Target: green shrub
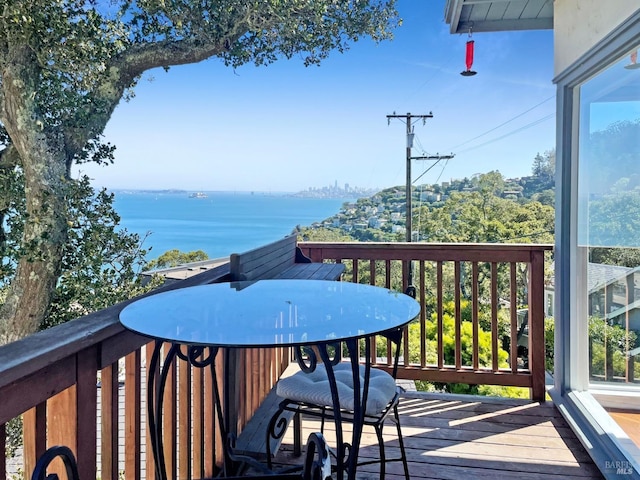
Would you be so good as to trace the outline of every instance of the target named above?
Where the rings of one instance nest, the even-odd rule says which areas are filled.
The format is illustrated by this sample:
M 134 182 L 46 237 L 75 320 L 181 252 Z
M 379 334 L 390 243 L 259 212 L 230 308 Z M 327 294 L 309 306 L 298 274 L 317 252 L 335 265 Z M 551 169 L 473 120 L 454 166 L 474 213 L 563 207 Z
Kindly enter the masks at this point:
M 627 351 L 638 347 L 638 337 L 636 332 L 632 331 L 627 331 L 623 326 L 605 321 L 602 317 L 592 316 L 589 320 L 590 355 L 591 359 L 590 372 L 590 376 L 604 378 L 618 377 L 623 378 L 626 376 L 627 366 Z
M 443 361 L 445 365 L 455 365 L 455 302 L 444 302 L 443 307 L 442 327 L 443 331 Z M 471 321 L 470 301 L 461 301 L 460 343 L 461 347 L 461 361 L 463 366 L 473 366 L 473 325 Z M 447 384 L 424 382 L 416 382 L 416 387 L 422 391 L 442 391 L 450 393 L 473 394 L 481 394 L 485 391 L 491 391 L 492 395 L 498 394 L 499 390 L 505 387 L 494 387 L 492 391 L 477 385 L 457 384 Z M 438 323 L 437 314 L 433 313 L 425 323 L 426 361 L 427 365 L 438 365 L 437 342 Z M 492 364 L 492 334 L 480 327 L 478 333 L 478 365 L 489 368 Z M 409 362 L 414 363 L 420 363 L 420 323 L 414 323 L 409 326 Z M 508 352 L 498 345 L 498 364 L 501 368 L 508 367 Z

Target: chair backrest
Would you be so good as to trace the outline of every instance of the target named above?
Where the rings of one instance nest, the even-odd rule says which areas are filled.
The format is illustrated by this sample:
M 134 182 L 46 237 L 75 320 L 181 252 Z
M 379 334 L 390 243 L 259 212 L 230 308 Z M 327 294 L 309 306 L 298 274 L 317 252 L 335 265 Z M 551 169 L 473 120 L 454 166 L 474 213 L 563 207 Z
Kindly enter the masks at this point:
M 404 327 L 397 327 L 378 334 L 384 337 L 393 344 L 393 354 L 392 376 L 395 380 L 397 377 L 398 366 L 401 350 L 401 345 L 403 337 Z M 305 358 L 309 360 L 298 364 L 303 371 L 312 372 L 315 368 L 315 366 L 319 361 L 315 348 L 306 346 L 297 346 L 293 348 L 295 356 L 299 358 Z M 343 359 L 342 352 L 343 347 L 342 342 L 337 342 L 333 345 L 333 355 L 331 363 L 335 366 Z M 367 350 L 370 344 L 367 343 Z

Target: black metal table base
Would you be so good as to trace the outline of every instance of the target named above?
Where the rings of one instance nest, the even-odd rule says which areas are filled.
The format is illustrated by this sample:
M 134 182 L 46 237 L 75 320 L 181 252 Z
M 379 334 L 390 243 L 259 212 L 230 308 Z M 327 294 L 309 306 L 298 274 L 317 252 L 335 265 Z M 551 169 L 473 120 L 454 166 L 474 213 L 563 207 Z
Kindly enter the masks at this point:
M 235 453 L 235 433 L 229 431 L 229 421 L 223 413 L 222 404 L 215 364 L 220 347 L 190 346 L 167 342 L 168 349 L 161 363 L 162 346 L 166 343 L 158 339 L 148 366 L 148 374 L 147 409 L 152 451 L 156 467 L 156 480 L 168 480 L 164 455 L 164 447 L 162 421 L 164 394 L 171 367 L 176 359 L 188 362 L 193 367 L 209 371 L 213 388 L 215 415 L 222 439 L 226 439 L 222 449 L 223 453 L 222 468 L 218 473 L 220 477 L 237 475 L 241 466 L 248 466 L 258 472 L 269 475 L 273 473 L 269 458 L 267 466 L 251 457 Z M 342 417 L 336 379 L 333 368 L 342 360 L 340 344 L 324 343 L 311 348 L 303 347 L 295 347 L 297 361 L 301 369 L 308 373 L 315 370 L 320 360 L 325 367 L 332 396 L 334 422 L 336 430 L 335 468 L 337 479 L 355 479 L 355 475 L 361 434 L 363 429 L 370 375 L 370 341 L 365 340 L 364 356 L 365 360 L 364 379 L 362 386 L 360 376 L 360 354 L 359 341 L 355 339 L 344 340 L 347 349 L 351 366 L 354 392 L 353 427 L 351 442 L 345 441 L 342 426 Z M 287 425 L 274 420 L 270 425 L 268 434 L 275 438 L 283 437 Z M 227 356 L 231 349 L 225 347 L 224 351 Z M 227 395 L 228 389 L 223 385 L 224 394 Z M 228 365 L 227 357 L 224 363 Z
M 156 467 L 156 480 L 168 480 L 164 455 L 164 448 L 162 420 L 162 416 L 166 384 L 171 371 L 171 367 L 176 359 L 185 361 L 193 367 L 209 371 L 213 390 L 215 414 L 217 425 L 226 444 L 222 447 L 223 455 L 222 468 L 218 475 L 223 476 L 236 475 L 239 462 L 256 463 L 254 459 L 234 454 L 233 450 L 235 446 L 235 435 L 229 432 L 228 426 L 223 414 L 222 405 L 215 365 L 215 361 L 219 351 L 219 347 L 190 346 L 167 342 L 168 350 L 161 363 L 161 351 L 165 342 L 158 340 L 155 345 L 148 372 L 147 409 L 152 451 Z M 222 386 L 226 394 L 227 387 Z
M 303 470 L 302 467 L 294 467 L 281 472 L 275 472 L 270 468 L 252 457 L 235 453 L 236 435 L 229 427 L 232 420 L 225 415 L 222 406 L 222 397 L 219 390 L 215 363 L 220 347 L 190 346 L 156 340 L 148 372 L 147 409 L 152 452 L 156 468 L 155 474 L 156 480 L 168 480 L 168 476 L 165 463 L 162 416 L 164 401 L 164 393 L 174 360 L 178 359 L 186 362 L 193 367 L 209 371 L 213 390 L 215 414 L 221 437 L 225 442 L 222 449 L 223 453 L 222 469 L 215 476 L 222 478 L 238 475 L 244 468 L 249 468 L 256 472 L 270 477 L 276 474 L 284 474 Z M 231 397 L 228 378 L 224 376 L 223 392 L 225 405 L 231 405 Z M 234 349 L 224 348 L 225 357 L 224 362 L 226 367 L 230 365 L 229 358 L 230 352 Z M 165 344 L 169 346 L 162 363 L 161 358 L 162 348 Z M 215 453 L 212 462 L 216 464 Z

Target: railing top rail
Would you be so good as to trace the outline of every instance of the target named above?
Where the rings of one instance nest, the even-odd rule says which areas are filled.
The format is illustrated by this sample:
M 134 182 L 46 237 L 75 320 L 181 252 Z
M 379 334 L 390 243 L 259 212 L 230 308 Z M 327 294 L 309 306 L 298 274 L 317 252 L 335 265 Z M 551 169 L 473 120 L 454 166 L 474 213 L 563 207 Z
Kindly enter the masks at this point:
M 382 248 L 392 250 L 444 250 L 459 251 L 480 250 L 484 251 L 493 250 L 518 251 L 548 251 L 553 250 L 554 244 L 506 243 L 440 243 L 418 242 L 332 242 L 306 241 L 302 241 L 297 244 L 302 247 L 312 248 L 317 247 L 344 248 L 352 248 L 356 247 L 362 250 L 373 250 Z
M 553 249 L 552 245 L 544 244 L 464 243 L 448 243 L 396 242 L 392 243 L 380 242 L 360 242 L 356 243 L 342 242 L 300 242 L 299 247 L 312 258 L 362 259 L 377 260 L 390 260 L 413 261 L 417 260 L 432 261 L 510 262 L 531 262 L 534 256 L 542 254 Z
M 91 346 L 98 344 L 124 331 L 124 327 L 120 324 L 118 316 L 121 310 L 135 299 L 131 299 L 60 325 L 34 334 L 22 339 L 0 347 L 0 389 L 40 370 L 48 365 Z M 165 285 L 142 296 L 153 295 L 162 292 L 202 284 L 212 283 L 223 280 L 229 275 L 229 267 L 228 263 L 184 280 Z

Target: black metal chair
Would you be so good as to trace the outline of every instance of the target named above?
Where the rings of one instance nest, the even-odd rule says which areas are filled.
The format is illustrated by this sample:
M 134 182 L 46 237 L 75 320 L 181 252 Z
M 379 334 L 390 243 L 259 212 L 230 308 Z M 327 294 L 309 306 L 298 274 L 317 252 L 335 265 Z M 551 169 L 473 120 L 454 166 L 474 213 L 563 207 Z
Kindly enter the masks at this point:
M 329 451 L 325 439 L 321 433 L 311 433 L 307 442 L 305 459 L 302 470 L 294 473 L 266 474 L 244 476 L 224 477 L 228 480 L 237 480 L 247 478 L 263 478 L 271 480 L 326 480 L 331 478 L 331 469 Z M 67 446 L 53 446 L 48 449 L 39 459 L 31 477 L 32 480 L 59 480 L 58 474 L 46 475 L 47 468 L 54 459 L 60 457 L 64 464 L 68 480 L 80 480 L 75 456 Z
M 47 468 L 55 458 L 60 457 L 63 461 L 67 477 L 68 480 L 79 480 L 77 465 L 75 457 L 71 450 L 65 446 L 53 446 L 46 450 L 44 454 L 38 459 L 31 478 L 33 480 L 56 480 L 59 478 L 57 474 L 46 475 Z
M 403 329 L 393 329 L 382 334 L 394 344 L 393 374 L 371 367 L 363 425 L 373 426 L 377 437 L 379 450 L 379 459 L 358 461 L 357 466 L 380 463 L 380 480 L 384 479 L 386 472 L 385 464 L 389 462 L 402 462 L 405 479 L 410 479 L 398 412 L 399 399 L 403 389 L 395 384 L 403 332 Z M 276 387 L 278 395 L 283 398 L 276 413 L 272 416 L 267 429 L 266 453 L 269 467 L 272 456 L 270 438 L 280 439 L 285 433 L 289 422 L 284 421 L 285 412 L 293 412 L 294 444 L 294 452 L 299 455 L 301 451 L 301 416 L 308 416 L 321 419 L 321 433 L 326 419 L 334 420 L 334 401 L 328 386 L 327 373 L 322 364 L 314 365 L 311 373 L 302 370 L 289 377 L 280 379 Z M 336 346 L 333 372 L 339 385 L 338 389 L 353 389 L 353 377 L 350 362 L 341 362 L 340 346 Z M 389 418 L 395 423 L 400 450 L 400 457 L 387 458 L 382 432 L 384 423 Z M 339 394 L 341 422 L 353 423 L 353 393 L 347 394 Z M 360 366 L 361 377 L 363 377 L 364 366 Z M 299 350 L 296 355 L 302 355 Z

